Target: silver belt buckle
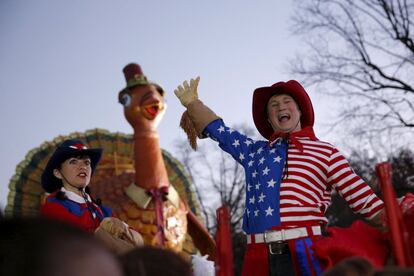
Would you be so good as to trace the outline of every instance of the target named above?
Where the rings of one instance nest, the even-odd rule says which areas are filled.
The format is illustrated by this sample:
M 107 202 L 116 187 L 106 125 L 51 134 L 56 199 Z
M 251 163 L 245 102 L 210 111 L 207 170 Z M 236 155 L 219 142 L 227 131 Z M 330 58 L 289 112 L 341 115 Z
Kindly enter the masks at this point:
M 283 254 L 286 246 L 287 246 L 286 242 L 282 241 L 276 241 L 278 242 L 273 242 L 266 245 L 268 245 L 269 253 L 272 255 L 278 255 Z

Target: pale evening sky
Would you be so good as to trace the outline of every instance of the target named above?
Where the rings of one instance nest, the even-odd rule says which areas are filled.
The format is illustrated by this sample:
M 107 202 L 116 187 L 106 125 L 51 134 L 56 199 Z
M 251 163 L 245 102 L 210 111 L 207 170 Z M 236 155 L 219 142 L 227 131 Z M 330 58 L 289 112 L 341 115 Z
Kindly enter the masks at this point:
M 254 126 L 251 114 L 251 98 L 254 88 L 270 85 L 275 82 L 292 78 L 287 75 L 286 64 L 304 44 L 288 31 L 289 19 L 293 12 L 292 1 L 248 1 L 242 0 L 216 1 L 192 1 L 188 0 L 170 1 L 154 0 L 150 1 L 130 0 L 117 1 L 77 0 L 73 1 L 21 0 L 1 0 L 0 5 L 0 114 L 2 130 L 0 145 L 1 158 L 0 183 L 0 208 L 5 209 L 8 185 L 18 163 L 23 160 L 28 151 L 57 136 L 95 128 L 102 128 L 114 132 L 132 133 L 132 129 L 123 116 L 122 107 L 117 101 L 117 94 L 125 85 L 122 69 L 128 63 L 135 62 L 140 64 L 148 78 L 162 85 L 167 93 L 168 110 L 159 127 L 162 148 L 174 153 L 174 144 L 177 139 L 186 139 L 178 125 L 183 108 L 173 94 L 175 87 L 186 79 L 200 75 L 201 79 L 199 91 L 200 97 L 230 125 L 245 123 L 250 126 Z M 316 107 L 316 132 L 322 119 L 322 104 L 318 110 L 317 96 L 308 89 Z

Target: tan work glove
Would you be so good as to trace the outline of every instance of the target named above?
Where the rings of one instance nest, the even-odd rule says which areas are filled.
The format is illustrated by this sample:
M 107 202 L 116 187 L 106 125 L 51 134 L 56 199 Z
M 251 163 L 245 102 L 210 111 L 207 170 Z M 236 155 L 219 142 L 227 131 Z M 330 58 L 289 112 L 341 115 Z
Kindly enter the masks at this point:
M 180 84 L 174 91 L 175 94 L 178 98 L 183 106 L 187 108 L 190 103 L 198 99 L 198 92 L 197 90 L 200 77 L 195 78 L 197 79 L 191 79 L 189 85 L 187 81 L 184 81 L 182 87 Z
M 103 220 L 99 226 L 95 231 L 95 236 L 99 239 L 104 242 L 104 244 L 117 254 L 121 254 L 134 248 L 138 246 L 142 246 L 144 243 L 142 236 L 137 232 L 129 227 L 126 223 L 114 217 L 108 217 Z
M 189 141 L 192 148 L 195 150 L 197 149 L 197 137 L 201 138 L 205 138 L 202 134 L 205 127 L 212 121 L 219 118 L 214 112 L 202 103 L 199 99 L 197 90 L 200 77 L 195 78 L 197 79 L 191 79 L 189 85 L 187 81 L 184 81 L 182 87 L 180 84 L 174 92 L 184 107 L 188 108 L 183 114 L 181 118 L 180 125 L 187 135 Z

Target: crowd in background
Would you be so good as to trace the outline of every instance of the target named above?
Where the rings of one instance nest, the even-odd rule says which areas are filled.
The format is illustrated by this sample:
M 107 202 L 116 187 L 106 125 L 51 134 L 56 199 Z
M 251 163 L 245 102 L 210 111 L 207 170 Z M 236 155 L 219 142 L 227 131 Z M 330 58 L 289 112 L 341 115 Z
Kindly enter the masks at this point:
M 189 276 L 193 275 L 191 264 L 182 256 L 172 251 L 154 247 L 146 246 L 137 247 L 117 256 L 103 243 L 92 235 L 79 228 L 60 221 L 41 217 L 29 218 L 2 218 L 0 222 L 0 275 L 51 276 L 55 275 L 66 276 L 76 275 L 81 276 L 91 276 L 95 275 L 106 276 L 137 275 L 135 276 L 166 275 Z

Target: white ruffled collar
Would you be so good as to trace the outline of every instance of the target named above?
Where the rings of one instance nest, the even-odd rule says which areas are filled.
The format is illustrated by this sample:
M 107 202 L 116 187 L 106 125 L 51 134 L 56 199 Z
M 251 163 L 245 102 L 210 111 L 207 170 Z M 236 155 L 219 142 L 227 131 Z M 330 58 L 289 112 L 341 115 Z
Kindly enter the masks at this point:
M 63 187 L 61 187 L 61 191 L 65 193 L 65 194 L 68 199 L 78 203 L 82 204 L 86 203 L 84 198 L 81 196 L 73 192 L 68 190 Z M 87 194 L 86 193 L 87 199 L 90 203 L 91 201 L 91 199 L 89 195 Z

